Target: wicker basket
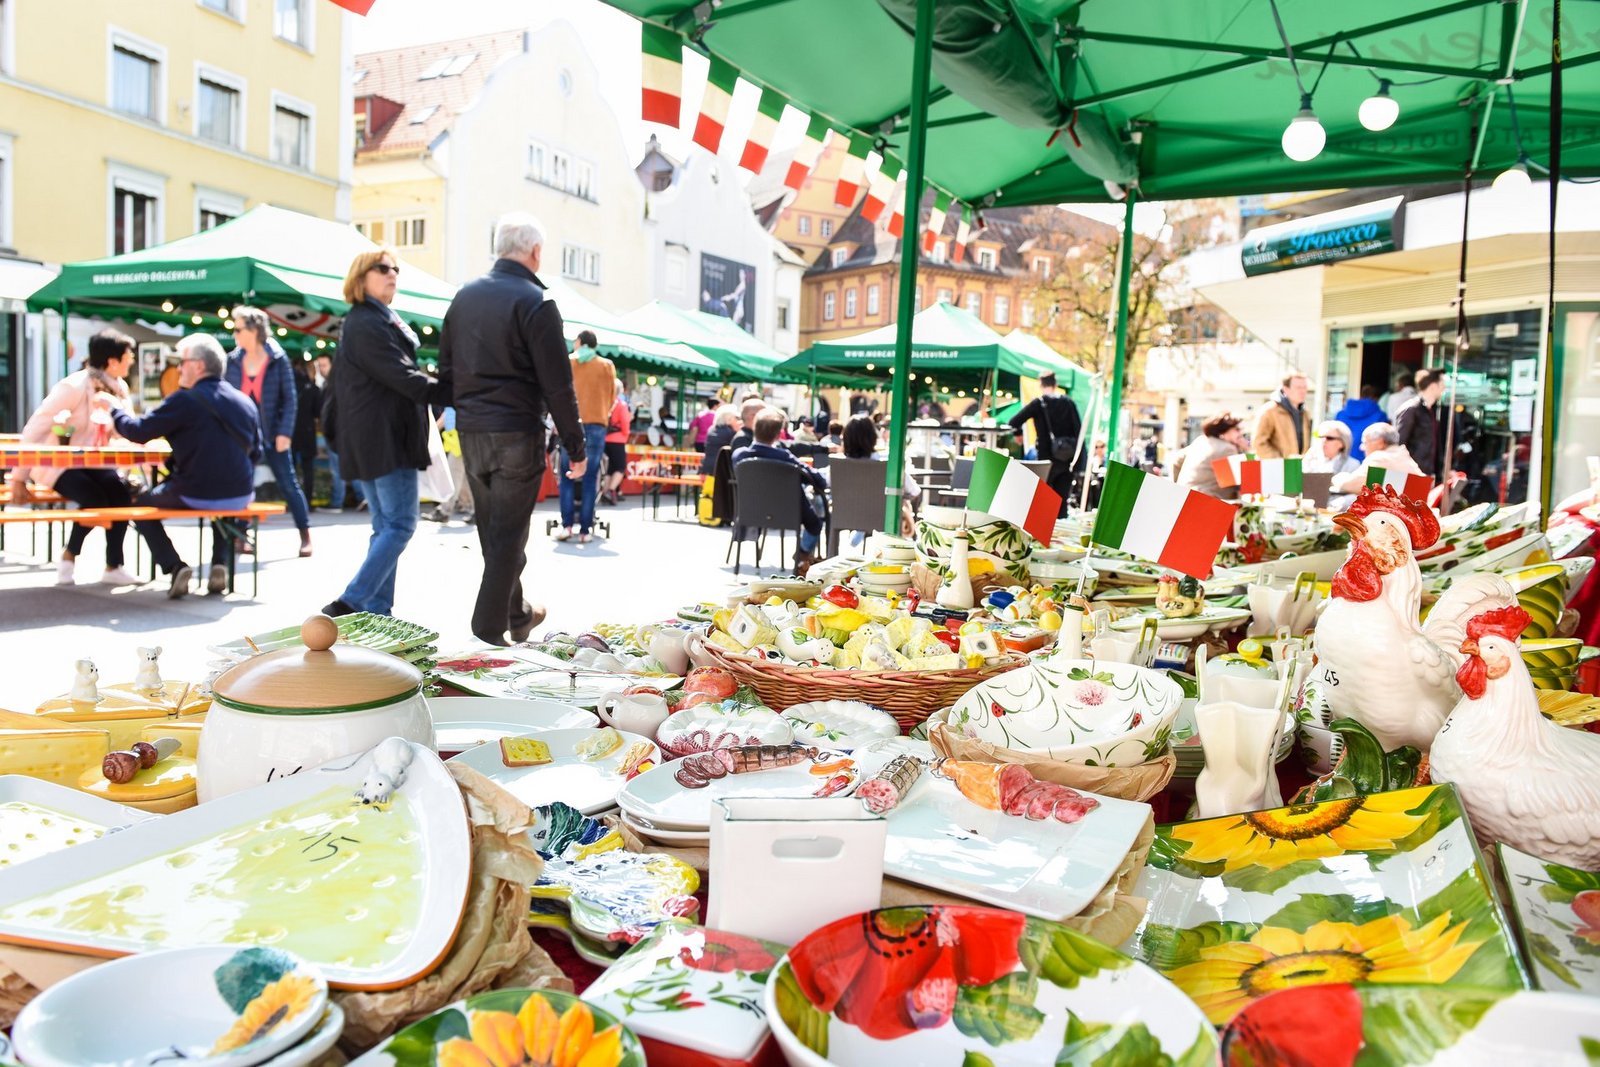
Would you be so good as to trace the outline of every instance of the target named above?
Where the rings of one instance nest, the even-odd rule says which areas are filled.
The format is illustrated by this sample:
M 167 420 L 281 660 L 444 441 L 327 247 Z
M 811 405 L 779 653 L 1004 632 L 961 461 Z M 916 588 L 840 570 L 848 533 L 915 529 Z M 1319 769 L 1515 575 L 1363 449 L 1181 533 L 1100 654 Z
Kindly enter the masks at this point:
M 1009 653 L 1003 661 L 977 669 L 905 671 L 877 671 L 803 667 L 733 654 L 695 634 L 688 640 L 691 659 L 697 666 L 713 666 L 729 671 L 740 684 L 750 686 L 768 706 L 780 712 L 794 705 L 813 701 L 846 700 L 865 702 L 893 713 L 904 733 L 924 721 L 931 712 L 953 703 L 978 683 L 1027 663 L 1026 657 Z

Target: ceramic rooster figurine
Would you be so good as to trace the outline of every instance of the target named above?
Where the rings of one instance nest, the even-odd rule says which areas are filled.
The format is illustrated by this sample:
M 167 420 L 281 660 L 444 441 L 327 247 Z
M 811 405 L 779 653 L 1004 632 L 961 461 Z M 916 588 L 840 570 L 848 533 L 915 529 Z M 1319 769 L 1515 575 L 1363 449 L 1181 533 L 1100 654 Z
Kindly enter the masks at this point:
M 1537 695 L 1516 641 L 1531 619 L 1519 605 L 1478 614 L 1468 622 L 1461 650 L 1467 657 L 1456 675 L 1464 694 L 1433 743 L 1430 766 L 1433 780 L 1456 784 L 1473 828 L 1485 841 L 1498 841 L 1541 858 L 1584 870 L 1600 870 L 1600 736 L 1560 726 L 1540 715 Z
M 1332 520 L 1353 537 L 1348 556 L 1333 580 L 1331 600 L 1315 627 L 1318 668 L 1333 716 L 1352 718 L 1366 726 L 1388 751 L 1409 744 L 1425 752 L 1461 695 L 1454 675 L 1461 664 L 1465 621 L 1486 610 L 1516 605 L 1515 591 L 1503 578 L 1489 573 L 1460 576 L 1432 607 L 1426 623 L 1419 623 L 1422 579 L 1414 553 L 1432 546 L 1441 534 L 1438 519 L 1430 509 L 1388 489 L 1367 487 L 1348 510 Z

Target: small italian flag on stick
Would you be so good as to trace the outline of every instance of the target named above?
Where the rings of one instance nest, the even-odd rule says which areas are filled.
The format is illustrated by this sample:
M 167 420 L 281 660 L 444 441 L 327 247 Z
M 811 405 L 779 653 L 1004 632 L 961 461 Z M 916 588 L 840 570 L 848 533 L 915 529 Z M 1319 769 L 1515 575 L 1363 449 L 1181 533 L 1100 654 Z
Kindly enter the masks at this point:
M 971 238 L 973 212 L 971 206 L 963 206 L 961 215 L 957 225 L 955 240 L 952 250 L 951 257 L 952 262 L 958 264 L 964 261 L 966 253 L 966 247 Z
M 1235 453 L 1231 455 L 1212 460 L 1212 465 L 1220 488 L 1230 488 L 1239 486 L 1241 482 L 1242 466 L 1245 461 L 1254 458 L 1252 454 Z
M 984 512 L 1018 526 L 1042 544 L 1049 545 L 1062 498 L 1024 464 L 996 450 L 979 448 L 975 454 L 966 504 L 970 510 Z
M 903 233 L 906 201 L 907 197 L 907 182 L 905 172 L 902 171 L 890 199 L 891 209 L 891 214 L 887 229 L 888 234 L 892 237 L 897 239 L 901 237 Z
M 673 31 L 644 22 L 642 26 L 642 121 L 659 123 L 676 127 L 680 121 L 682 89 L 682 38 Z
M 1364 484 L 1376 487 L 1388 487 L 1403 496 L 1418 503 L 1425 504 L 1433 485 L 1433 479 L 1425 475 L 1390 470 L 1382 467 L 1368 465 Z
M 1299 495 L 1303 490 L 1302 459 L 1296 457 L 1276 459 L 1246 459 L 1241 466 L 1239 486 L 1241 493 L 1277 495 Z
M 831 129 L 826 120 L 815 114 L 810 117 L 807 129 L 796 148 L 785 179 L 785 186 L 798 192 L 820 157 Z
M 756 175 L 760 172 L 766 161 L 786 103 L 785 98 L 768 87 L 761 91 L 752 125 L 738 165 Z
M 1237 506 L 1199 492 L 1187 490 L 1170 480 L 1112 460 L 1107 473 L 1093 529 L 1094 543 L 1164 565 L 1201 580 L 1211 575 L 1216 553 L 1231 531 Z
M 843 161 L 835 193 L 835 205 L 843 207 L 854 207 L 864 179 L 866 158 L 871 148 L 871 140 L 868 135 L 857 132 L 850 134 L 847 155 Z
M 736 69 L 725 61 L 713 56 L 710 61 L 708 76 L 693 137 L 694 142 L 714 153 L 718 151 L 725 128 L 727 116 L 738 77 Z
M 948 212 L 952 202 L 951 195 L 940 190 L 935 196 L 922 237 L 922 251 L 926 254 L 932 252 L 935 242 L 943 232 Z
M 892 199 L 898 183 L 902 167 L 890 157 L 885 156 L 879 167 L 868 179 L 868 191 L 861 208 L 862 216 L 869 222 L 876 223 Z

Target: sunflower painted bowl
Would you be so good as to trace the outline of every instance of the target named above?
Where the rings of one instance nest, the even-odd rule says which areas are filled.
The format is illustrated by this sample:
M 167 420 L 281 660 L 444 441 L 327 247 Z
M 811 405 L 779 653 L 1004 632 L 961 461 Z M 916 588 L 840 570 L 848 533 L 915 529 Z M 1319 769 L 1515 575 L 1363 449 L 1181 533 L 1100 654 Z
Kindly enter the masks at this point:
M 483 1064 L 582 1064 L 586 1067 L 645 1067 L 645 1055 L 638 1038 L 607 1011 L 592 1006 L 571 994 L 551 990 L 502 989 L 461 999 L 400 1031 L 353 1062 L 348 1067 L 466 1067 Z
M 873 911 L 838 920 L 806 936 L 771 971 L 763 1000 L 769 1022 L 789 1067 L 884 1067 L 943 1067 L 961 1063 L 1011 1067 L 1040 1064 L 1138 1063 L 1213 1064 L 1218 1051 L 1215 1032 L 1195 1005 L 1154 970 L 1063 925 L 1004 910 L 961 906 L 914 906 Z
M 1130 664 L 1049 657 L 996 676 L 976 686 L 957 701 L 947 718 L 951 728 L 1004 748 L 1039 751 L 1052 759 L 1108 767 L 1127 767 L 1151 761 L 1166 753 L 1172 726 L 1184 697 L 1182 688 L 1164 673 Z

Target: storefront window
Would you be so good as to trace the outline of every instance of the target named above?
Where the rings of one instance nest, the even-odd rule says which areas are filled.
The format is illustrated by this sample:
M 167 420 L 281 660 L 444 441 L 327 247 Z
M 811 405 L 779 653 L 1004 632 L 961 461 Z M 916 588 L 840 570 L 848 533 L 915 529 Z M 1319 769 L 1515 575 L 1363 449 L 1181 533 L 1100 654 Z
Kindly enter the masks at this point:
M 1555 339 L 1557 386 L 1556 438 L 1554 456 L 1552 506 L 1575 493 L 1588 488 L 1591 480 L 1590 457 L 1600 455 L 1600 303 L 1557 305 Z

